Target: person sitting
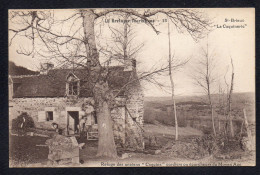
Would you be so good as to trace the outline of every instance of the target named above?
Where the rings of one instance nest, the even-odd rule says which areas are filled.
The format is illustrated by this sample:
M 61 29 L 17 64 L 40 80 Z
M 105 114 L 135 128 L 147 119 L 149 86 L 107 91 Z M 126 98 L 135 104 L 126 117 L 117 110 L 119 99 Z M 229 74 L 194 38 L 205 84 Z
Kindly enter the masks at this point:
M 61 135 L 62 133 L 62 129 L 59 129 L 58 124 L 57 123 L 53 123 L 51 124 L 53 129 L 55 129 L 55 133 L 56 132 Z

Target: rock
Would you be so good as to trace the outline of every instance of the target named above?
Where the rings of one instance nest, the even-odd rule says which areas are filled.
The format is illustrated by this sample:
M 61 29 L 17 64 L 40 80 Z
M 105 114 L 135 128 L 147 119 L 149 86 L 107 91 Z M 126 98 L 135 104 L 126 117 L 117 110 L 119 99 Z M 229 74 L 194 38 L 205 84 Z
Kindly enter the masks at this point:
M 241 145 L 243 150 L 246 151 L 251 151 L 252 149 L 252 145 L 248 137 L 243 137 L 241 141 Z
M 28 137 L 29 136 L 33 136 L 35 134 L 32 132 L 27 132 Z
M 161 150 L 155 150 L 155 155 L 156 155 L 161 153 Z
M 125 159 L 130 157 L 132 156 L 128 153 L 123 153 L 121 157 L 121 159 Z
M 67 137 L 60 135 L 54 135 L 54 137 L 46 141 L 46 145 L 48 145 L 49 149 L 48 159 L 54 162 L 59 162 L 59 164 L 65 164 L 70 162 L 73 163 L 79 163 L 79 145 L 75 137 Z

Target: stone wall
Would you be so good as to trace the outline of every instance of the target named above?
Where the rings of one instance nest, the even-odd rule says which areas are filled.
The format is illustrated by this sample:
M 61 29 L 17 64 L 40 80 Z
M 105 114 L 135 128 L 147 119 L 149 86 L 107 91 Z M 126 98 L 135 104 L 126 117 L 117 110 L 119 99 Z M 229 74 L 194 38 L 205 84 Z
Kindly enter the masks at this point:
M 143 130 L 142 130 L 144 122 L 143 118 L 144 108 L 144 97 L 142 89 L 140 85 L 128 89 L 126 104 L 126 109 L 127 107 L 126 114 L 126 124 L 125 128 L 126 132 L 126 147 L 127 147 L 139 150 L 143 150 L 144 148 L 144 143 Z
M 36 125 L 36 127 L 41 128 L 48 129 L 52 129 L 51 124 L 54 122 L 58 124 L 60 128 L 66 128 L 67 118 L 67 111 L 79 111 L 79 119 L 85 115 L 85 111 L 82 109 L 82 105 L 92 101 L 92 98 L 79 98 L 74 100 L 70 100 L 66 98 L 13 98 L 9 103 L 9 128 L 11 128 L 11 121 L 23 112 L 27 112 L 33 119 Z M 114 109 L 111 111 L 111 115 L 113 122 L 114 135 L 116 140 L 125 143 L 125 110 L 122 106 L 121 108 Z M 46 115 L 46 111 L 53 111 L 53 120 L 49 121 L 44 120 Z
M 9 107 L 10 114 L 9 115 L 9 121 L 16 117 L 22 112 L 26 112 L 31 116 L 38 127 L 45 126 L 43 127 L 51 128 L 51 123 L 55 122 L 59 124 L 60 126 L 65 127 L 67 118 L 66 117 L 66 107 L 76 107 L 81 108 L 83 103 L 87 101 L 88 101 L 92 100 L 88 98 L 80 98 L 75 102 L 76 101 L 71 101 L 65 98 L 12 98 L 14 99 L 10 102 L 12 105 L 12 107 Z M 45 114 L 43 113 L 47 111 L 53 111 L 53 121 L 47 121 L 38 117 Z M 84 116 L 84 111 L 79 111 L 79 114 L 80 118 L 83 114 Z
M 33 119 L 37 127 L 41 128 L 50 129 L 53 122 L 58 123 L 60 128 L 66 128 L 67 118 L 67 111 L 79 111 L 79 119 L 86 114 L 81 105 L 86 104 L 94 100 L 91 98 L 86 98 L 70 99 L 63 97 L 65 98 L 13 98 L 9 103 L 9 128 L 11 127 L 11 123 L 12 119 L 16 118 L 22 112 L 27 112 Z M 143 127 L 143 110 L 144 112 L 143 92 L 138 88 L 131 88 L 134 90 L 128 91 L 128 99 L 122 98 L 118 98 L 117 101 L 125 101 L 122 103 L 126 103 L 126 107 L 120 107 L 116 108 L 111 111 L 111 115 L 113 122 L 113 129 L 116 142 L 131 148 L 140 149 L 144 149 L 143 140 L 143 136 L 141 127 Z M 47 110 L 53 112 L 53 120 L 49 121 L 45 120 Z M 127 107 L 129 114 L 126 109 Z

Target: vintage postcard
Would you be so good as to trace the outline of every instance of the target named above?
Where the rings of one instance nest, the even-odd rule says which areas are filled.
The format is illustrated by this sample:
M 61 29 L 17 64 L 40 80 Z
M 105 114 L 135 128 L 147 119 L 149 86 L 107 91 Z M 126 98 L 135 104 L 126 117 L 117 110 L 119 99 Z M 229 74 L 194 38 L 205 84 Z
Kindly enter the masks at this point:
M 256 166 L 255 99 L 255 8 L 204 8 L 126 9 L 128 8 L 100 9 L 8 9 L 9 51 L 9 75 L 8 79 L 9 95 L 9 167 L 157 167 L 222 166 Z

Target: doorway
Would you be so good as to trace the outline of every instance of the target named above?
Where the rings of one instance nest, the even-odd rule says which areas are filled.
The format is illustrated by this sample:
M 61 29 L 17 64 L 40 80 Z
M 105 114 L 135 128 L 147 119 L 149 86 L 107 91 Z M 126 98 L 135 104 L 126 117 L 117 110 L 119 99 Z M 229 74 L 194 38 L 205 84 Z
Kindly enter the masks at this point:
M 74 133 L 74 134 L 79 132 L 78 126 L 79 124 L 79 111 L 68 111 L 67 124 L 69 128 L 70 131 L 71 129 Z

